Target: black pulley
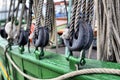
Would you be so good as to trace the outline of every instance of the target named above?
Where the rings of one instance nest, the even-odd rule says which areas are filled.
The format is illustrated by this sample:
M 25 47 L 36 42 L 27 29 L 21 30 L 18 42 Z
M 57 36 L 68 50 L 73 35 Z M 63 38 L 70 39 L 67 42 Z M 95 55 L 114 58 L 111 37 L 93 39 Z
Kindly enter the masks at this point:
M 87 27 L 88 35 L 88 41 L 87 41 L 85 46 L 84 44 L 84 48 L 85 50 L 89 49 L 92 43 L 94 35 L 93 37 L 93 30 L 91 24 L 87 24 L 86 27 Z
M 47 28 L 45 27 L 39 27 L 38 29 L 38 33 L 34 38 L 33 40 L 35 47 L 44 47 L 48 44 L 49 40 L 49 32 Z
M 84 36 L 85 28 L 83 27 L 83 23 L 80 21 L 78 29 L 76 33 L 73 33 L 73 36 L 71 36 L 72 38 L 72 40 L 64 39 L 64 42 L 67 47 L 72 51 L 81 51 L 83 49 L 84 43 Z
M 76 33 L 74 32 L 72 37 L 71 35 L 72 39 L 69 40 L 65 39 L 64 40 L 65 45 L 72 51 L 81 51 L 82 49 L 86 49 L 85 50 L 89 48 L 92 42 L 93 38 L 93 34 L 91 26 L 88 24 L 86 23 L 88 22 L 79 21 L 79 25 L 78 29 Z
M 29 31 L 21 30 L 20 33 L 18 40 L 18 42 L 19 46 L 23 46 L 27 44 L 28 41 Z
M 0 34 L 2 38 L 7 38 L 8 35 L 7 34 L 5 31 L 5 29 L 1 27 L 0 30 Z

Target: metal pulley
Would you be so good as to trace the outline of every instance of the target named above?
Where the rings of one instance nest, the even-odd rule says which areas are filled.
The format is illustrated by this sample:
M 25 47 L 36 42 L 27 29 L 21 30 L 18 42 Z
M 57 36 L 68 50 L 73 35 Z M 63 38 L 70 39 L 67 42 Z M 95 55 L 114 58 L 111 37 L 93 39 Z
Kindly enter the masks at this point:
M 80 20 L 79 22 L 79 26 L 77 30 L 77 32 L 74 32 L 72 38 L 70 39 L 64 39 L 64 40 L 65 45 L 70 49 L 68 50 L 75 51 L 80 51 L 84 49 L 87 50 L 90 46 L 92 42 L 93 38 L 93 34 L 92 27 L 86 22 L 84 22 Z
M 33 40 L 35 47 L 44 47 L 48 44 L 49 40 L 49 32 L 47 28 L 48 27 L 39 27 L 38 29 L 38 33 L 34 38 Z

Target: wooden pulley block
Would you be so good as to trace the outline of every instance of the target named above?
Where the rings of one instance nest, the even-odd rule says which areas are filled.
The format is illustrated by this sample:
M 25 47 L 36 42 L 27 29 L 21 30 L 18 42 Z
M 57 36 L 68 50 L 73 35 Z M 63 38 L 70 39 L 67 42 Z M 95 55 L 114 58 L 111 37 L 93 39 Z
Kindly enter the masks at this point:
M 75 51 L 80 51 L 84 49 L 85 49 L 85 50 L 89 48 L 92 42 L 93 38 L 93 36 L 92 38 L 93 34 L 91 26 L 88 24 L 86 23 L 88 22 L 84 22 L 80 20 L 79 22 L 79 26 L 76 33 L 74 31 L 73 36 L 70 37 L 72 37 L 71 40 L 67 39 L 64 39 L 64 41 L 65 45 L 70 49 L 68 50 Z
M 81 51 L 83 49 L 84 43 L 84 34 L 85 30 L 83 26 L 83 24 L 80 20 L 79 26 L 77 32 L 73 34 L 74 35 L 70 37 L 72 37 L 71 40 L 67 39 L 64 39 L 64 42 L 67 47 L 72 51 Z
M 49 40 L 49 32 L 47 28 L 45 27 L 40 27 L 38 28 L 38 32 L 37 36 L 34 37 L 33 42 L 36 48 L 37 47 L 44 47 L 48 44 Z
M 28 41 L 29 31 L 23 30 L 21 30 L 18 38 L 18 42 L 19 46 L 23 46 L 27 44 Z

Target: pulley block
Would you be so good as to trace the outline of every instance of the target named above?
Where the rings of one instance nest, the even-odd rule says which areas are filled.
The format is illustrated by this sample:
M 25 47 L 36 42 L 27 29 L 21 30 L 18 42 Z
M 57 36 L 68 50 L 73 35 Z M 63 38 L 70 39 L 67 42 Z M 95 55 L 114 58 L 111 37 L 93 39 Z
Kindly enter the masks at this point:
M 39 27 L 38 29 L 38 33 L 34 38 L 33 40 L 35 47 L 44 47 L 48 44 L 49 40 L 49 32 L 47 28 L 45 27 Z
M 29 31 L 21 30 L 20 33 L 18 40 L 18 42 L 19 46 L 23 46 L 27 44 L 28 41 Z
M 75 51 L 81 51 L 83 49 L 87 50 L 90 46 L 92 42 L 93 38 L 93 34 L 92 27 L 86 22 L 84 22 L 80 20 L 79 23 L 79 25 L 76 33 L 75 31 L 73 34 L 73 36 L 70 36 L 73 38 L 69 39 L 64 39 L 64 41 L 65 45 L 70 49 L 68 50 Z

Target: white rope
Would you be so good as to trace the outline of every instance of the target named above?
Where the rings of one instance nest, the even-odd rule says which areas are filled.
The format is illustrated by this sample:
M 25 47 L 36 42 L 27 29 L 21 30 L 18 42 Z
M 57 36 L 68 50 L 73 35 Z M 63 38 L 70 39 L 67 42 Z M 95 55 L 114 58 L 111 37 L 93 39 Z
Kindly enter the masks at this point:
M 107 74 L 113 74 L 120 75 L 120 70 L 118 69 L 114 69 L 100 68 L 92 68 L 90 69 L 85 69 L 71 72 L 63 75 L 56 78 L 51 79 L 54 80 L 62 80 L 67 79 L 71 77 L 74 77 L 79 75 L 88 74 L 94 74 L 92 73 L 97 74 L 104 74 L 102 73 Z
M 40 80 L 40 79 L 32 77 L 29 75 L 28 75 L 21 71 L 19 67 L 14 63 L 6 51 L 6 56 L 8 60 L 19 73 L 23 76 L 30 80 Z
M 50 79 L 43 79 L 45 80 L 62 80 L 67 79 L 71 77 L 74 77 L 79 75 L 88 74 L 111 74 L 120 75 L 120 70 L 119 69 L 115 69 L 103 68 L 93 68 L 89 69 L 85 69 L 81 70 L 73 71 L 69 73 L 67 73 L 58 77 Z M 19 69 L 21 68 L 17 68 L 19 67 L 14 63 L 6 51 L 6 55 L 8 59 L 9 62 L 10 60 L 10 62 L 17 71 L 23 76 L 30 80 L 43 80 L 41 79 L 39 79 L 26 74 Z

